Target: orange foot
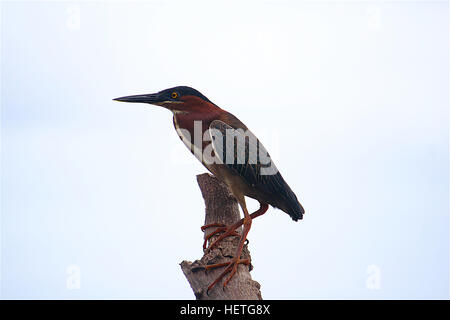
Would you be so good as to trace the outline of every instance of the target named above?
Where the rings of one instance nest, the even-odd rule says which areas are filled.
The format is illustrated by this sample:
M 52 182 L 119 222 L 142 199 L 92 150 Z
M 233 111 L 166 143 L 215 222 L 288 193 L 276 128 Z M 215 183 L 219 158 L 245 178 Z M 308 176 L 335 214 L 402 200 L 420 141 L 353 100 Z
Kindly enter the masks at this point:
M 201 230 L 204 231 L 208 228 L 213 227 L 217 227 L 217 229 L 205 236 L 205 239 L 203 245 L 203 249 L 206 249 L 207 245 L 207 242 L 215 235 L 222 233 L 222 235 L 215 241 L 210 245 L 208 249 L 211 250 L 215 246 L 222 240 L 227 237 L 234 236 L 240 236 L 235 230 L 237 227 L 233 229 L 231 228 L 235 226 L 228 227 L 224 224 L 216 223 L 214 223 L 212 224 L 205 225 L 201 227 Z
M 223 233 L 215 241 L 211 243 L 208 249 L 210 250 L 214 248 L 217 244 L 225 238 L 231 236 L 240 236 L 235 230 L 240 227 L 244 224 L 244 217 L 237 222 L 231 226 L 227 226 L 224 224 L 218 223 L 214 223 L 202 226 L 201 229 L 203 231 L 210 227 L 217 227 L 217 229 L 204 238 L 205 240 L 203 245 L 203 249 L 206 249 L 207 243 L 210 238 L 219 233 Z M 254 213 L 250 214 L 250 218 L 253 219 L 265 213 L 268 209 L 268 204 L 260 202 L 260 208 L 256 211 Z
M 215 268 L 227 266 L 224 271 L 220 274 L 218 278 L 208 286 L 207 290 L 207 294 L 217 283 L 222 280 L 226 274 L 230 273 L 230 274 L 225 280 L 223 284 L 223 288 L 225 288 L 231 279 L 237 271 L 237 268 L 239 264 L 250 265 L 250 260 L 248 259 L 233 258 L 230 262 L 221 263 L 210 265 L 205 266 L 205 270 L 207 271 Z

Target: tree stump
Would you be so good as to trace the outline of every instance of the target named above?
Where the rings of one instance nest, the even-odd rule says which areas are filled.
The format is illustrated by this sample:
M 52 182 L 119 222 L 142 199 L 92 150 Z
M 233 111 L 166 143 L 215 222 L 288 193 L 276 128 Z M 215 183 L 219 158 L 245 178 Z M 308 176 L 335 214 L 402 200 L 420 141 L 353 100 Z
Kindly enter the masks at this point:
M 250 273 L 253 267 L 251 263 L 249 266 L 239 265 L 236 273 L 224 289 L 223 283 L 227 275 L 219 282 L 207 293 L 207 288 L 223 271 L 225 267 L 205 271 L 204 266 L 219 263 L 230 261 L 233 257 L 236 251 L 240 237 L 235 236 L 231 236 L 220 242 L 217 247 L 211 250 L 206 249 L 202 258 L 193 262 L 185 261 L 181 262 L 180 266 L 198 300 L 262 300 L 260 289 L 260 284 L 252 279 Z M 240 220 L 240 213 L 238 203 L 225 184 L 220 181 L 212 175 L 206 173 L 197 176 L 197 180 L 205 202 L 205 225 L 215 223 L 230 225 Z M 252 260 L 246 244 L 244 247 L 241 258 Z M 204 237 L 215 230 L 215 226 L 204 230 Z M 214 241 L 219 235 L 215 235 L 209 241 Z M 236 231 L 240 234 L 242 231 L 242 227 Z

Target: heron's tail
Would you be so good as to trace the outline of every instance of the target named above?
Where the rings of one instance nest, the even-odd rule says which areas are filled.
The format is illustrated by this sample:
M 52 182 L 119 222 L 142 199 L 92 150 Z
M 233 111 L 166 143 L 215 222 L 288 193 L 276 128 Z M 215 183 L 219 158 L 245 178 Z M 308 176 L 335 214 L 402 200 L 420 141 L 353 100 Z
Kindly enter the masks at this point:
M 298 200 L 295 194 L 287 184 L 286 182 L 285 185 L 281 194 L 283 201 L 284 199 L 283 204 L 280 208 L 281 209 L 290 215 L 291 218 L 295 221 L 301 220 L 305 211 L 304 209 Z
M 305 212 L 304 208 L 302 206 L 296 198 L 295 201 L 292 201 L 291 205 L 287 212 L 291 217 L 294 221 L 297 221 L 302 219 Z

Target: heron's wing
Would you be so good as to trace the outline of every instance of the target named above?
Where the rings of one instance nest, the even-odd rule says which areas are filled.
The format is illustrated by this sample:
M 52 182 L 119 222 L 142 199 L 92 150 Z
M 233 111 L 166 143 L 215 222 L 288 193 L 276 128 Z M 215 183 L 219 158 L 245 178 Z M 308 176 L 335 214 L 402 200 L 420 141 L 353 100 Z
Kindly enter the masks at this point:
M 268 152 L 252 132 L 242 128 L 235 128 L 220 120 L 213 120 L 210 125 L 209 130 L 212 146 L 218 161 L 234 171 L 249 185 L 265 195 L 266 202 L 287 212 L 294 220 L 301 219 L 304 211 L 296 197 L 279 172 L 272 160 Z
M 251 131 L 233 127 L 220 120 L 214 120 L 210 125 L 209 130 L 213 148 L 219 161 L 240 175 L 247 183 L 253 187 L 262 187 L 264 191 L 272 193 L 280 190 L 278 188 L 283 186 L 281 177 L 278 173 L 278 171 L 269 154 L 265 148 Z

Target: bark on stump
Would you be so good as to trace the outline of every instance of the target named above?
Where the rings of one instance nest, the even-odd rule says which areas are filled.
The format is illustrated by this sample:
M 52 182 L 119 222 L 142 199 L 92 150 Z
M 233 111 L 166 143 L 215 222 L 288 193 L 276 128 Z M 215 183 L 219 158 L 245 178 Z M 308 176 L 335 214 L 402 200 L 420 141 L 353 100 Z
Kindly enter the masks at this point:
M 194 292 L 196 299 L 201 300 L 261 300 L 260 284 L 252 279 L 250 273 L 252 266 L 239 265 L 236 273 L 224 289 L 222 285 L 228 274 L 207 293 L 208 286 L 224 271 L 225 267 L 213 269 L 206 272 L 204 268 L 206 265 L 226 262 L 231 260 L 235 253 L 239 241 L 238 237 L 235 236 L 226 238 L 222 241 L 212 251 L 205 250 L 202 258 L 193 262 L 183 261 L 180 265 L 182 270 Z M 210 174 L 206 173 L 197 176 L 197 180 L 205 202 L 206 211 L 205 220 L 205 224 L 218 223 L 229 225 L 234 223 L 240 220 L 240 213 L 237 201 L 230 192 L 226 185 Z M 247 246 L 245 245 L 241 257 L 251 259 Z M 216 229 L 214 226 L 205 230 L 205 237 Z M 215 235 L 209 240 L 213 241 L 218 237 Z M 238 232 L 242 232 L 241 227 Z

